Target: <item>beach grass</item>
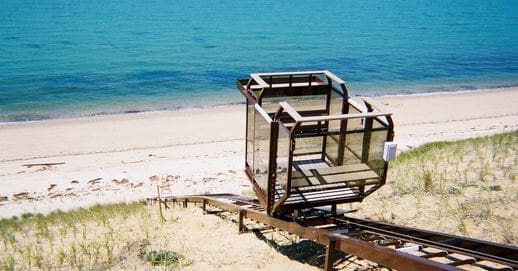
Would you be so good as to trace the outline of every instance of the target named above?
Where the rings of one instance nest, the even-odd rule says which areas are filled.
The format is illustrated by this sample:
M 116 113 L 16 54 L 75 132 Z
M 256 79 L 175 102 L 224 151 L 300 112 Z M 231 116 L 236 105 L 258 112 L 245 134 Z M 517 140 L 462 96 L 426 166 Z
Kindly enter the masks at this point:
M 0 270 L 174 270 L 211 268 L 216 269 L 220 266 L 236 266 L 241 263 L 240 258 L 247 258 L 246 266 L 256 266 L 259 271 L 276 253 L 273 248 L 256 247 L 255 235 L 238 235 L 232 219 L 214 216 L 202 216 L 201 210 L 193 208 L 179 208 L 167 209 L 162 212 L 155 206 L 149 206 L 142 202 L 134 202 L 106 205 L 101 205 L 64 212 L 58 211 L 46 215 L 26 213 L 18 217 L 0 220 Z M 518 241 L 517 231 L 518 185 L 517 167 L 518 163 L 518 132 L 512 132 L 488 137 L 476 138 L 453 142 L 439 142 L 428 144 L 402 154 L 390 166 L 388 184 L 362 203 L 351 204 L 344 207 L 358 209 L 355 215 L 388 222 L 462 235 L 516 245 Z M 213 254 L 222 248 L 238 250 L 228 254 Z M 240 238 L 238 242 L 232 238 Z
M 383 188 L 360 204 L 355 204 L 353 208 L 358 208 L 361 215 L 384 221 L 412 226 L 423 226 L 430 229 L 512 244 L 518 244 L 518 221 L 516 213 L 518 206 L 518 132 L 514 131 L 498 135 L 468 139 L 451 142 L 433 142 L 403 153 L 390 166 L 387 184 Z
M 57 269 L 74 270 L 103 270 L 111 268 L 129 270 L 140 270 L 139 265 L 146 265 L 162 267 L 167 270 L 172 269 L 186 263 L 180 253 L 163 249 L 158 242 L 151 241 L 157 239 L 161 223 L 156 213 L 142 202 L 127 203 L 104 205 L 98 205 L 66 212 L 57 211 L 46 215 L 28 213 L 23 216 L 0 220 L 0 270 L 53 270 Z
M 502 190 L 502 185 L 509 185 L 516 180 L 518 156 L 518 132 L 512 132 L 488 137 L 475 138 L 452 142 L 440 142 L 430 143 L 414 150 L 402 153 L 391 167 L 391 181 L 397 195 L 416 192 L 428 192 L 441 195 L 448 194 L 457 194 L 470 187 L 479 187 L 491 190 Z

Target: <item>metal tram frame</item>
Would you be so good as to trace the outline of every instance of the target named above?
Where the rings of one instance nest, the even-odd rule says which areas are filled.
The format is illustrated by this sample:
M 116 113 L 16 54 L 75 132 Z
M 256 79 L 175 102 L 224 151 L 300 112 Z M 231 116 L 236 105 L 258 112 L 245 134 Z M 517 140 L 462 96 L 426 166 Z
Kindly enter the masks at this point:
M 252 73 L 249 78 L 237 79 L 236 86 L 246 100 L 246 141 L 245 170 L 261 203 L 265 206 L 268 214 L 297 212 L 305 208 L 331 205 L 335 210 L 337 204 L 361 201 L 385 184 L 389 159 L 386 156 L 395 156 L 395 144 L 391 144 L 394 134 L 391 114 L 381 105 L 369 98 L 350 98 L 344 81 L 329 71 L 315 71 L 272 73 Z M 391 151 L 392 155 L 385 155 Z

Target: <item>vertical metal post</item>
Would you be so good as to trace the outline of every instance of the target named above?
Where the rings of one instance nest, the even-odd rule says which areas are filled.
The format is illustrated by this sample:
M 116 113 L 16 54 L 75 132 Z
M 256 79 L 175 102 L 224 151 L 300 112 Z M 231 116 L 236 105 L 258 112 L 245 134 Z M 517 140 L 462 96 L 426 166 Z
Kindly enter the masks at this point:
M 371 140 L 373 125 L 374 118 L 370 117 L 366 118 L 365 119 L 365 125 L 363 138 L 361 162 L 365 164 L 368 164 L 370 149 Z M 359 187 L 360 192 L 363 196 L 367 196 L 363 193 L 365 193 L 365 181 L 366 180 L 362 181 Z M 366 105 L 368 110 L 367 111 L 372 113 L 373 109 L 373 108 L 367 103 Z
M 203 199 L 202 206 L 203 214 L 207 214 L 207 209 L 206 207 L 207 203 L 206 199 Z
M 392 141 L 394 137 L 394 124 L 392 119 L 391 116 L 387 116 L 386 118 L 388 123 L 387 130 L 387 134 L 386 141 Z M 383 178 L 381 178 L 381 182 L 380 185 L 384 185 L 386 182 L 388 167 L 389 162 L 385 162 L 384 164 L 383 173 Z
M 328 241 L 328 245 L 327 245 L 325 257 L 324 270 L 327 271 L 331 271 L 333 270 L 333 266 L 335 251 L 336 240 L 334 238 L 330 237 Z
M 326 97 L 326 114 L 330 116 L 330 110 L 332 90 L 332 84 L 328 77 L 328 87 Z M 322 141 L 322 153 L 321 158 L 324 162 L 325 161 L 327 140 L 328 135 L 327 134 L 323 136 Z M 329 129 L 329 121 L 325 121 L 324 124 L 325 130 L 328 134 L 330 132 Z
M 269 157 L 268 173 L 267 182 L 267 212 L 270 213 L 275 202 L 275 194 L 276 176 L 277 178 L 276 172 L 277 162 L 276 164 L 277 158 L 278 136 L 278 122 L 275 120 L 273 120 L 270 126 L 270 134 Z
M 187 208 L 187 206 L 188 200 L 186 199 L 184 199 L 183 203 L 183 207 L 186 208 Z
M 250 105 L 249 104 L 250 102 L 247 98 L 246 100 L 245 121 L 245 169 L 247 168 L 248 164 L 248 143 L 250 139 L 249 130 L 249 124 L 250 126 L 249 119 L 249 113 L 250 115 L 249 109 Z
M 373 118 L 371 117 L 367 117 L 369 118 L 365 118 L 365 124 L 363 141 L 361 162 L 363 163 L 367 163 L 368 161 L 370 149 L 371 137 L 373 125 Z M 366 111 L 371 112 L 373 111 L 372 107 L 368 104 L 366 104 L 368 110 Z
M 347 129 L 348 121 L 347 119 L 344 119 L 340 120 L 340 131 L 338 145 L 338 149 L 336 165 L 340 166 L 343 165 L 344 158 L 345 154 L 346 134 Z M 349 112 L 349 105 L 346 97 L 344 97 L 344 101 L 342 105 L 342 114 L 348 114 Z
M 347 129 L 348 121 L 347 119 L 342 119 L 344 120 L 340 120 L 340 132 L 338 145 L 338 149 L 336 165 L 340 165 L 339 166 L 343 165 L 344 156 L 345 156 L 346 133 Z M 349 112 L 349 103 L 348 99 L 349 99 L 348 91 L 345 85 L 346 84 L 341 83 L 340 86 L 342 90 L 342 96 L 343 99 L 342 104 L 342 108 L 341 110 L 342 114 L 348 114 Z
M 363 139 L 362 152 L 361 162 L 363 163 L 367 163 L 369 158 L 370 147 L 372 130 L 373 124 L 373 118 L 365 118 L 365 126 Z
M 239 209 L 238 214 L 238 233 L 243 233 L 244 231 L 244 226 L 243 222 L 244 218 L 245 210 Z

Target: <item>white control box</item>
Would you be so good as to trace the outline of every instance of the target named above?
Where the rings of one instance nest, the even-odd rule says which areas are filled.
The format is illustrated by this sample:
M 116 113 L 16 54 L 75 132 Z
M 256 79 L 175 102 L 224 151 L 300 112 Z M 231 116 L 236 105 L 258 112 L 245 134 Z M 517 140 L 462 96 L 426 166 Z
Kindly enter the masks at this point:
M 392 161 L 395 160 L 396 157 L 397 145 L 395 142 L 385 142 L 384 144 L 383 159 L 388 162 L 388 161 Z

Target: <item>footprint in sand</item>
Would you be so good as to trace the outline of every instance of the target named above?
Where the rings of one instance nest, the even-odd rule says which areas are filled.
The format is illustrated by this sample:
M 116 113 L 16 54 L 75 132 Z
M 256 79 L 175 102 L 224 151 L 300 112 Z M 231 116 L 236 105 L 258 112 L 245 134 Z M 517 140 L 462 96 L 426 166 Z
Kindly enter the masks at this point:
M 63 194 L 58 194 L 60 193 L 57 194 L 49 193 L 48 197 L 49 196 L 50 199 L 51 197 L 51 199 L 63 196 Z
M 36 170 L 37 172 L 44 171 L 51 169 L 51 166 L 42 166 Z
M 93 179 L 89 181 L 88 180 L 88 184 L 93 185 L 98 184 L 102 178 L 95 178 L 97 179 Z
M 113 179 L 112 182 L 118 185 L 128 184 L 127 183 L 129 182 L 128 179 L 125 178 L 121 180 L 115 179 Z
M 139 183 L 134 185 L 132 182 L 131 186 L 132 184 L 132 188 L 137 188 L 142 186 L 145 184 L 142 182 Z
M 49 191 L 50 191 L 56 187 L 58 185 L 54 184 L 50 184 L 50 186 L 46 189 Z
M 158 186 L 161 188 L 170 188 L 172 185 L 168 183 L 163 183 Z
M 14 194 L 13 195 L 13 196 L 15 200 L 19 200 L 28 198 L 29 193 L 27 192 L 22 192 Z
M 167 175 L 163 175 L 165 176 L 162 176 L 162 180 L 166 180 L 164 181 L 169 182 L 173 181 L 177 179 L 179 179 L 180 176 Z
M 201 180 L 204 182 L 204 183 L 216 180 L 216 178 L 210 177 L 206 177 Z

